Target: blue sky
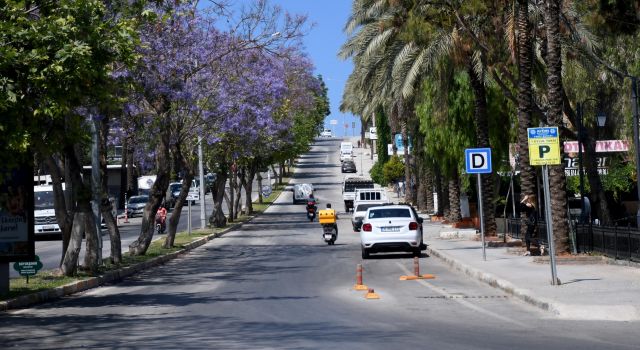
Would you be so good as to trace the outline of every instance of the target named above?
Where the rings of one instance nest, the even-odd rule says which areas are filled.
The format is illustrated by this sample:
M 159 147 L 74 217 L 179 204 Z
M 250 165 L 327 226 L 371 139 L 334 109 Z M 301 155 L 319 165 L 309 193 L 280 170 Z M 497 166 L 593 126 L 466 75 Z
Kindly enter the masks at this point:
M 350 13 L 352 1 L 348 0 L 271 0 L 271 4 L 276 4 L 289 13 L 307 15 L 310 23 L 315 23 L 313 27 L 304 39 L 305 48 L 316 67 L 316 73 L 321 74 L 328 88 L 331 110 L 331 115 L 325 119 L 325 128 L 332 129 L 335 136 L 343 136 L 345 132 L 344 124 L 348 123 L 347 135 L 359 134 L 360 126 L 359 118 L 349 114 L 344 114 L 339 111 L 339 106 L 342 96 L 344 85 L 352 69 L 352 63 L 348 61 L 343 61 L 336 56 L 341 45 L 345 42 L 346 36 L 342 30 Z M 338 125 L 330 125 L 330 119 L 338 120 Z M 356 123 L 355 132 L 352 128 L 352 122 Z

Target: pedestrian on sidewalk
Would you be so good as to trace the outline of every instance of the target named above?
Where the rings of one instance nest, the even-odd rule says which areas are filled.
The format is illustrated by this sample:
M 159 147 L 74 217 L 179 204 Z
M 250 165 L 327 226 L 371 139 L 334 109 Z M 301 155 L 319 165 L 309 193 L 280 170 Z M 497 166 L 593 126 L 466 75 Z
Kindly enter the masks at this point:
M 521 212 L 525 212 L 525 217 L 526 229 L 525 238 L 526 250 L 525 255 L 531 255 L 531 242 L 536 235 L 537 224 L 538 214 L 536 206 L 536 195 L 525 195 L 521 202 Z

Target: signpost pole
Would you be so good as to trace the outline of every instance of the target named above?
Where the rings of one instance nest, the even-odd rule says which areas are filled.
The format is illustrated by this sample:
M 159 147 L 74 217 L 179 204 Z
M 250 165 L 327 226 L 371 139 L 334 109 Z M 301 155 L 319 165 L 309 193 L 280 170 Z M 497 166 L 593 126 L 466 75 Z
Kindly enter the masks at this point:
M 548 165 L 543 165 L 543 176 L 545 204 L 545 213 L 547 233 L 547 238 L 549 246 L 549 253 L 551 269 L 552 278 L 551 285 L 558 285 L 555 256 L 555 252 L 553 236 L 553 225 L 551 211 L 550 195 L 549 182 L 548 169 Z
M 480 221 L 480 229 L 481 233 L 482 245 L 483 260 L 486 261 L 486 254 L 484 224 L 484 220 L 482 193 L 481 175 L 478 172 L 477 176 L 478 194 L 478 202 Z

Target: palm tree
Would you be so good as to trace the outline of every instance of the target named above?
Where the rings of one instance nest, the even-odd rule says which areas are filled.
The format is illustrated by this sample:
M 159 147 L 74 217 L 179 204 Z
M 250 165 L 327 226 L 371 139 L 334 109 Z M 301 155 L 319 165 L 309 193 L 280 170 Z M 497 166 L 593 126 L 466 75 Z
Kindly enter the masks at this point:
M 546 29 L 547 51 L 547 89 L 548 87 L 547 97 L 549 105 L 548 116 L 547 120 L 550 125 L 561 125 L 562 121 L 563 103 L 564 92 L 562 82 L 562 66 L 559 17 L 560 13 L 560 0 L 545 0 L 544 16 Z M 551 211 L 554 230 L 554 239 L 555 247 L 558 252 L 563 252 L 568 251 L 568 225 L 566 207 L 566 191 L 565 187 L 566 181 L 564 169 L 563 163 L 550 167 L 549 184 L 551 196 Z

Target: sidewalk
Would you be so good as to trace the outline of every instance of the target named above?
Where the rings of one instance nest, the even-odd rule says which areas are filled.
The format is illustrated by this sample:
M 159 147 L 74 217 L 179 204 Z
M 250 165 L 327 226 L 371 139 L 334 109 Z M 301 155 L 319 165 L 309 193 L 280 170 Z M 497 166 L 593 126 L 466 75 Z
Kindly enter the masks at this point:
M 611 264 L 607 264 L 605 259 L 601 261 L 557 263 L 557 273 L 562 285 L 551 285 L 551 268 L 546 257 L 523 256 L 506 247 L 486 247 L 486 261 L 483 261 L 481 241 L 475 239 L 474 230 L 466 230 L 452 229 L 451 226 L 424 221 L 424 235 L 428 245 L 428 254 L 432 257 L 438 258 L 453 268 L 503 291 L 514 297 L 540 308 L 551 312 L 562 319 L 585 320 L 640 321 L 640 268 Z M 440 238 L 458 236 L 453 231 L 460 231 L 462 238 Z
M 509 295 L 537 307 L 550 312 L 560 318 L 576 320 L 640 321 L 640 267 L 631 267 L 606 263 L 607 260 L 584 262 L 557 263 L 556 269 L 561 285 L 551 285 L 551 268 L 547 257 L 523 256 L 519 250 L 505 247 L 486 247 L 486 261 L 483 261 L 482 245 L 474 229 L 454 229 L 449 225 L 424 220 L 424 238 L 428 246 L 427 253 L 432 257 L 440 259 L 453 268 L 473 278 L 500 289 Z M 366 156 L 371 149 L 358 149 L 355 156 L 364 155 L 363 169 L 367 175 L 373 162 Z M 403 202 L 391 188 L 387 188 L 388 199 L 393 202 Z

